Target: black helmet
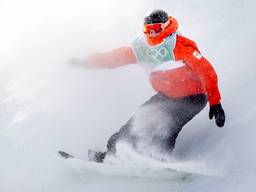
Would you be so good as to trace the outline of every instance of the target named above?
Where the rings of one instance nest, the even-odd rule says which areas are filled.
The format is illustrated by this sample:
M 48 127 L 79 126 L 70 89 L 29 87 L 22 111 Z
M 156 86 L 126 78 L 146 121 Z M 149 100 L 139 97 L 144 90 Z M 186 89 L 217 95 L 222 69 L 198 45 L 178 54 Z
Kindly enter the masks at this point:
M 149 24 L 160 23 L 164 23 L 168 21 L 168 17 L 169 17 L 167 13 L 165 11 L 161 10 L 155 10 L 151 12 L 144 18 L 144 25 Z

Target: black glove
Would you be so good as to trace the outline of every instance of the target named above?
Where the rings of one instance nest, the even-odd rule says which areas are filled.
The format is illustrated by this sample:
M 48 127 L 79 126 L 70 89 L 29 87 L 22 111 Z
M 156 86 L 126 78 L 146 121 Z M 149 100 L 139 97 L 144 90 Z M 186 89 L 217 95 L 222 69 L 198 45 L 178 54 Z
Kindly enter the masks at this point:
M 214 116 L 215 117 L 215 121 L 217 126 L 219 127 L 223 127 L 225 122 L 225 113 L 220 103 L 215 105 L 210 106 L 209 117 L 211 120 L 213 117 Z

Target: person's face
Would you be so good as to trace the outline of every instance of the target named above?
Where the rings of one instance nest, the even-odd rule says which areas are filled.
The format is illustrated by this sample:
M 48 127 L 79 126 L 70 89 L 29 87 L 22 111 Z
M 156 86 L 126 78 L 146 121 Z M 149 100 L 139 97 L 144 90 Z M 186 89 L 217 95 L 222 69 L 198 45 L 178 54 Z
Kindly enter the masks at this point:
M 154 37 L 158 36 L 169 24 L 170 22 L 169 20 L 165 23 L 161 23 L 145 24 L 144 27 L 144 31 L 143 29 L 144 34 L 148 36 L 149 37 Z
M 144 25 L 144 34 L 150 37 L 155 37 L 161 32 L 164 30 L 164 23 L 155 23 L 153 24 L 148 24 Z

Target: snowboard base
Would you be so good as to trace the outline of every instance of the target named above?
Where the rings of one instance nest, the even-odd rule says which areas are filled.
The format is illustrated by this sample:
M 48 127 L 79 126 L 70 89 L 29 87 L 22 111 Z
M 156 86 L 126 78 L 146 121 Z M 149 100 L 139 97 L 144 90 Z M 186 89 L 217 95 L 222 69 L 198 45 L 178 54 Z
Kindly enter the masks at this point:
M 168 163 L 155 161 L 158 163 L 152 164 L 143 163 L 145 164 L 139 164 L 132 162 L 131 163 L 125 162 L 120 163 L 102 162 L 91 161 L 80 159 L 66 152 L 62 151 L 58 151 L 59 155 L 68 162 L 78 171 L 92 176 L 93 175 L 110 176 L 127 177 L 132 178 L 130 177 L 147 178 L 156 178 L 180 180 L 184 180 L 190 177 L 200 175 L 193 173 L 184 171 L 173 168 L 168 166 Z

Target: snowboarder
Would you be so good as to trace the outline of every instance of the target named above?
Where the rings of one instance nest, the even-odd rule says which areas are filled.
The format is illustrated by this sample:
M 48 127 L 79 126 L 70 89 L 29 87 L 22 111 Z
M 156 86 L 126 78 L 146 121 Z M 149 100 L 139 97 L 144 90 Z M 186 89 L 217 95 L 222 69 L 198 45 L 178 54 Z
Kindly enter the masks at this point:
M 209 119 L 215 118 L 215 122 L 218 127 L 223 127 L 225 122 L 225 114 L 220 101 L 221 99 L 218 84 L 217 75 L 209 61 L 201 54 L 195 42 L 183 36 L 177 31 L 178 27 L 178 22 L 174 17 L 170 16 L 163 10 L 155 10 L 144 17 L 144 34 L 134 40 L 132 45 L 127 47 L 122 47 L 109 52 L 92 54 L 82 61 L 84 65 L 89 68 L 113 68 L 129 64 L 139 64 L 148 72 L 150 81 L 154 89 L 157 93 L 141 106 L 137 114 L 143 113 L 143 115 L 135 115 L 116 133 L 111 136 L 107 144 L 107 150 L 105 153 L 89 151 L 89 158 L 102 163 L 106 154 L 114 154 L 116 150 L 116 143 L 123 139 L 131 143 L 135 146 L 139 145 L 140 141 L 143 140 L 144 144 L 156 147 L 160 151 L 171 153 L 175 145 L 176 139 L 183 126 L 188 122 L 205 107 L 208 100 L 210 106 Z M 134 124 L 143 117 L 143 131 L 147 134 L 137 134 L 136 130 L 133 130 Z

